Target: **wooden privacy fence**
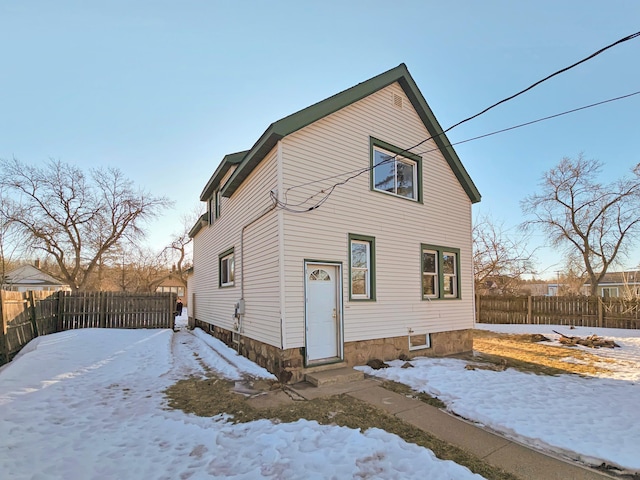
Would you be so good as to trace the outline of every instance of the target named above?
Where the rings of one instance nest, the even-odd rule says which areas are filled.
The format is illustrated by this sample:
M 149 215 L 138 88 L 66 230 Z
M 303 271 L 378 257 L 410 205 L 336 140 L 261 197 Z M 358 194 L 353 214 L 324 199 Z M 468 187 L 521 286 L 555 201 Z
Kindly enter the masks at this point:
M 544 296 L 519 297 L 513 296 L 486 296 L 476 295 L 476 321 L 480 323 L 501 324 L 545 324 L 636 329 L 640 328 L 640 299 L 607 298 L 582 296 L 578 297 Z
M 158 293 L 148 294 L 142 293 L 100 292 L 12 292 L 0 290 L 0 365 L 7 362 L 25 345 L 35 337 L 61 331 L 82 328 L 174 328 L 175 313 L 176 295 L 172 293 Z

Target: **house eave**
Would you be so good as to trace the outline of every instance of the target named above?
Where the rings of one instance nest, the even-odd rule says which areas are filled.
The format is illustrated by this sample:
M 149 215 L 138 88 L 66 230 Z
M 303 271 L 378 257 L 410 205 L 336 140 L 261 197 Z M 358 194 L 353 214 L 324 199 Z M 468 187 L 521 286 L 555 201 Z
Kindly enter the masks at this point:
M 194 225 L 190 230 L 188 234 L 190 238 L 194 238 L 197 234 L 203 227 L 206 223 L 207 214 L 206 213 L 202 215 L 201 215 Z
M 222 160 L 217 168 L 205 186 L 200 196 L 200 201 L 207 201 L 218 187 L 220 182 L 224 176 L 233 165 L 239 164 L 249 151 L 242 151 L 226 155 Z
M 451 168 L 472 203 L 480 202 L 481 196 L 456 153 L 410 74 L 405 64 L 399 66 L 361 83 L 286 117 L 270 125 L 260 138 L 248 152 L 221 191 L 223 197 L 231 197 L 249 175 L 282 138 L 313 123 L 394 83 L 398 82 L 407 95 L 422 121 Z

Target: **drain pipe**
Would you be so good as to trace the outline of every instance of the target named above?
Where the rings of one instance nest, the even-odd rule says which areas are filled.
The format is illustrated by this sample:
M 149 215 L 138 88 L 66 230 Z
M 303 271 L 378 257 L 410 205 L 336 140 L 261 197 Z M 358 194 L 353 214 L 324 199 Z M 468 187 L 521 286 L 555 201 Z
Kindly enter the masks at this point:
M 265 216 L 272 211 L 276 209 L 277 203 L 273 197 L 273 191 L 271 191 L 271 195 L 272 203 L 269 207 L 242 227 L 240 241 L 240 274 L 241 297 L 239 301 L 236 305 L 234 316 L 237 318 L 237 334 L 241 336 L 243 331 L 242 320 L 244 313 L 245 300 L 244 297 L 244 235 L 247 228 Z M 240 349 L 240 343 L 238 340 L 238 352 Z

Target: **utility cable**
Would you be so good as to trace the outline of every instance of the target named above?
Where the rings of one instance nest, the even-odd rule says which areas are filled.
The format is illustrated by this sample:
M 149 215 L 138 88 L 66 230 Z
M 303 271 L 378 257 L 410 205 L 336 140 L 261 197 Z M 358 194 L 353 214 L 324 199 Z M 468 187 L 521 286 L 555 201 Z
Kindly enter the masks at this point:
M 464 140 L 452 143 L 450 145 L 458 145 L 483 138 L 513 130 L 551 119 L 597 106 L 634 96 L 640 94 L 640 90 L 632 93 L 598 102 L 573 109 L 534 120 L 516 125 Z M 434 148 L 418 153 L 415 155 L 421 155 L 440 149 L 436 148 Z
M 300 207 L 312 200 L 317 196 L 322 194 L 323 198 L 320 204 L 325 202 L 328 196 L 337 187 L 346 183 L 352 179 L 381 165 L 390 160 L 386 160 L 375 165 L 341 173 L 320 179 L 289 187 L 285 192 L 285 200 L 281 201 L 272 196 L 272 198 L 278 205 L 282 209 L 296 213 L 303 213 L 318 207 L 319 205 L 315 205 L 311 208 L 304 208 L 300 210 L 294 210 L 293 207 Z M 616 101 L 628 98 L 640 94 L 640 90 L 632 93 L 608 99 L 540 118 L 467 139 L 451 143 L 451 146 L 458 145 L 473 141 L 520 128 L 544 121 Z M 349 177 L 333 185 L 326 190 L 324 189 L 318 191 L 304 200 L 296 204 L 289 204 L 286 199 L 286 193 L 290 190 L 342 177 L 345 175 L 350 175 Z M 416 155 L 423 155 L 440 149 L 436 147 L 416 153 L 410 152 Z
M 636 38 L 640 36 L 640 32 L 637 32 L 620 39 L 600 49 L 584 58 L 541 79 L 516 93 L 497 102 L 477 113 L 460 121 L 437 134 L 428 137 L 418 143 L 395 154 L 375 165 L 363 169 L 342 181 L 335 184 L 328 188 L 328 193 L 322 190 L 313 195 L 306 200 L 295 206 L 300 206 L 319 194 L 325 194 L 320 201 L 311 207 L 301 210 L 295 210 L 296 213 L 301 213 L 313 210 L 323 204 L 338 186 L 343 185 L 349 181 L 372 169 L 385 163 L 393 161 L 404 153 L 410 152 L 430 140 L 443 135 L 462 124 L 467 122 L 480 116 L 492 109 L 521 95 L 552 78 L 574 68 L 579 65 L 588 61 L 609 49 L 620 44 Z M 284 194 L 286 199 L 286 193 L 295 188 L 300 188 L 301 186 L 319 182 L 320 181 L 289 187 Z M 521 127 L 522 126 L 544 120 L 541 119 L 525 124 L 508 128 L 503 131 Z M 286 201 L 284 203 L 278 200 L 277 202 L 281 209 L 288 209 Z M 548 118 L 553 118 L 570 112 L 564 112 Z M 576 111 L 590 107 L 590 105 L 573 110 Z M 636 94 L 634 93 L 620 98 L 625 98 Z M 493 135 L 501 132 L 494 132 L 485 136 Z M 608 102 L 606 101 L 592 105 L 593 106 Z M 616 99 L 612 99 L 608 101 L 613 101 Z M 471 141 L 471 139 L 465 141 Z

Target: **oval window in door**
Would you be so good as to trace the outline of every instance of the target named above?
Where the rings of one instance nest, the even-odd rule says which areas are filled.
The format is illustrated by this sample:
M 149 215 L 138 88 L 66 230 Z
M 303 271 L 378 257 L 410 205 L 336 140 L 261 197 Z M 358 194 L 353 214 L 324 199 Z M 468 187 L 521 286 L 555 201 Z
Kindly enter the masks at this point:
M 331 280 L 330 275 L 326 271 L 321 269 L 317 269 L 312 272 L 309 276 L 309 280 L 318 281 L 329 281 Z

